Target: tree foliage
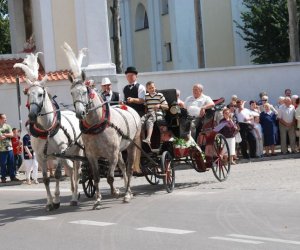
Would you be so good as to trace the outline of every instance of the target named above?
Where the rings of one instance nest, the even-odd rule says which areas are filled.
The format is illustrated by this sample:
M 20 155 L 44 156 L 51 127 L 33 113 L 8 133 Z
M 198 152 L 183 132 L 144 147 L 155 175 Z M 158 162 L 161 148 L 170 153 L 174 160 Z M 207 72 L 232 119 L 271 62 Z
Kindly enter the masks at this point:
M 7 0 L 0 0 L 0 54 L 4 54 L 11 53 L 10 36 L 9 24 L 8 11 L 8 7 Z
M 268 63 L 278 63 L 287 62 L 289 59 L 289 42 L 288 25 L 289 21 L 287 5 L 287 0 L 244 0 L 243 3 L 246 7 L 246 11 L 241 13 L 241 18 L 244 24 L 239 24 L 235 22 L 237 26 L 240 30 L 239 34 L 246 42 L 246 49 L 250 51 L 253 63 L 259 64 Z M 300 1 L 297 0 L 298 6 Z

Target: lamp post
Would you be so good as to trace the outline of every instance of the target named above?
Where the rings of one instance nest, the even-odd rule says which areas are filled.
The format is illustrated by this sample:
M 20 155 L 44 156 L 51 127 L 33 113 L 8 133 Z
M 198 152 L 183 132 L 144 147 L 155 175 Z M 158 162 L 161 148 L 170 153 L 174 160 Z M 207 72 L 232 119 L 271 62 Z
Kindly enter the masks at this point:
M 21 110 L 21 102 L 20 87 L 19 78 L 17 74 L 16 80 L 17 96 L 18 107 L 19 123 L 19 128 L 21 132 L 22 130 L 22 125 L 21 112 L 20 108 Z

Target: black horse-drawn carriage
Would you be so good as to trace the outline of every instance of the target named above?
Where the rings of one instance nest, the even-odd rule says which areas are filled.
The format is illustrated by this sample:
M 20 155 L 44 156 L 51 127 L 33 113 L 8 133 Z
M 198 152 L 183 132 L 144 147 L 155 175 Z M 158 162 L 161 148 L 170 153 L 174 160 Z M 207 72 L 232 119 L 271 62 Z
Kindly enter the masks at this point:
M 223 107 L 224 99 L 215 100 L 215 107 L 207 112 L 202 119 L 202 127 L 196 141 L 191 138 L 188 139 L 192 119 L 195 118 L 188 115 L 186 110 L 179 108 L 177 102 L 176 89 L 159 90 L 159 92 L 163 93 L 169 105 L 169 109 L 165 114 L 165 120 L 155 122 L 154 129 L 151 139 L 151 146 L 146 143 L 142 143 L 142 148 L 139 149 L 142 151 L 140 166 L 142 173 L 136 175 L 145 177 L 150 184 L 157 185 L 161 178 L 168 193 L 172 192 L 175 186 L 175 166 L 185 163 L 193 168 L 198 172 L 205 172 L 212 169 L 214 175 L 218 181 L 224 181 L 228 177 L 230 170 L 230 161 L 228 161 L 230 154 L 228 145 L 224 136 L 213 131 L 216 115 Z M 82 165 L 82 183 L 84 192 L 89 197 L 93 197 L 95 190 L 93 184 L 93 178 L 87 160 Z M 105 159 L 99 159 L 99 165 L 101 177 L 107 177 L 107 163 Z M 115 176 L 121 176 L 120 171 L 116 170 Z

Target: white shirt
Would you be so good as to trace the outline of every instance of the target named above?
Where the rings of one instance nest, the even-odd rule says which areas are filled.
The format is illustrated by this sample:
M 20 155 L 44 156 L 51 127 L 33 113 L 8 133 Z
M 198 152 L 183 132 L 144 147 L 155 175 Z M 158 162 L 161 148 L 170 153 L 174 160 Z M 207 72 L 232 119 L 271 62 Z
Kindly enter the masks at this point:
M 282 105 L 279 107 L 278 114 L 278 118 L 281 119 L 286 122 L 289 123 L 293 122 L 293 121 L 295 117 L 295 109 L 293 105 L 290 105 L 288 108 L 286 105 Z
M 193 116 L 199 116 L 200 113 L 200 109 L 204 106 L 210 104 L 214 104 L 213 100 L 208 96 L 203 94 L 200 94 L 202 95 L 198 98 L 193 97 L 195 96 L 191 96 L 187 97 L 187 98 L 184 103 L 186 108 L 187 109 L 189 114 Z
M 250 123 L 252 122 L 248 120 L 251 118 L 252 118 L 252 111 L 246 108 L 243 109 L 239 112 L 238 108 L 235 112 L 237 119 L 238 122 L 245 122 Z M 245 121 L 246 120 L 248 121 Z
M 203 94 L 200 94 L 202 95 L 198 98 L 193 97 L 195 96 L 191 96 L 187 97 L 187 98 L 184 103 L 185 103 L 186 108 L 189 110 L 190 107 L 196 107 L 200 108 L 202 107 L 209 104 L 214 104 L 213 100 L 208 96 Z M 199 108 L 199 113 L 200 111 L 200 109 Z

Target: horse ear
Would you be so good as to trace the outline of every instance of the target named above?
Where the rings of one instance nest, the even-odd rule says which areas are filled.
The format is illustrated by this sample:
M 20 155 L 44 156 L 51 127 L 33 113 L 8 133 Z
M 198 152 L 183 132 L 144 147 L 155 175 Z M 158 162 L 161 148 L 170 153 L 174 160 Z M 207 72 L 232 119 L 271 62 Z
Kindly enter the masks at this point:
M 82 71 L 82 75 L 81 73 L 82 77 L 82 80 L 85 81 L 86 77 L 85 71 Z
M 73 83 L 74 80 L 71 74 L 69 72 L 68 77 L 68 78 L 71 83 Z

